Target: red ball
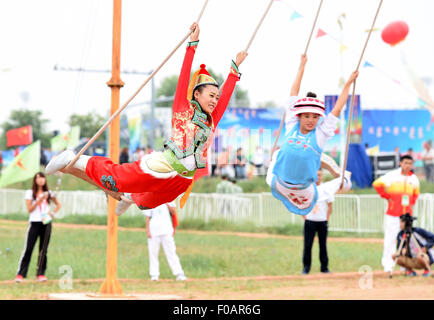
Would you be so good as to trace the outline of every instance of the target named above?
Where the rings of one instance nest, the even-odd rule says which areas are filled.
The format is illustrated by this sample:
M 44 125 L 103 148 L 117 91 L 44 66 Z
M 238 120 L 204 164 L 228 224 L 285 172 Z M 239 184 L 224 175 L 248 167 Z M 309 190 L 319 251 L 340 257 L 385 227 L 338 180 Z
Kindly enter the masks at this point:
M 396 21 L 388 24 L 383 30 L 381 34 L 383 41 L 393 46 L 397 44 L 405 39 L 409 31 L 409 28 L 406 22 L 402 21 Z

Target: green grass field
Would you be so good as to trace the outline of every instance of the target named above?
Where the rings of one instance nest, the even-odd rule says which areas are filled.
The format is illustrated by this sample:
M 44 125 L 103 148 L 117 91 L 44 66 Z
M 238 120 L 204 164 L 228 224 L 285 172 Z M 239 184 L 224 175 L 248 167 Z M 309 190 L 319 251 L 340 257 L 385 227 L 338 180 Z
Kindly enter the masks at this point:
M 177 252 L 189 281 L 185 282 L 175 281 L 163 253 L 160 251 L 160 281 L 154 282 L 149 280 L 148 267 L 147 240 L 143 229 L 124 229 L 120 228 L 118 240 L 117 277 L 125 294 L 166 295 L 176 295 L 182 299 L 219 300 L 281 299 L 290 300 L 341 299 L 432 299 L 434 278 L 404 278 L 397 270 L 393 279 L 389 279 L 381 270 L 380 264 L 383 246 L 381 242 L 365 240 L 334 238 L 328 241 L 329 267 L 333 274 L 325 276 L 319 272 L 318 243 L 314 244 L 312 256 L 312 269 L 310 275 L 301 277 L 303 244 L 301 237 L 293 238 L 261 234 L 245 235 L 208 231 L 194 231 L 178 230 L 176 236 Z M 106 274 L 106 229 L 100 226 L 74 226 L 58 223 L 53 225 L 53 233 L 48 255 L 47 283 L 39 283 L 35 281 L 37 250 L 34 251 L 27 279 L 19 285 L 13 282 L 23 246 L 27 226 L 26 222 L 0 220 L 0 300 L 11 299 L 48 299 L 50 293 L 77 293 L 98 294 Z M 369 291 L 360 287 L 360 282 L 365 276 L 360 272 L 362 266 L 372 270 L 374 285 Z M 70 275 L 73 280 L 71 288 L 61 287 L 65 282 L 65 266 L 72 271 Z M 411 295 L 403 296 L 402 292 L 411 292 Z
M 176 236 L 177 251 L 186 275 L 190 278 L 210 278 L 273 275 L 298 275 L 301 271 L 302 240 L 292 239 L 243 237 L 217 234 L 199 235 L 180 230 Z M 49 247 L 47 277 L 51 279 L 59 279 L 64 275 L 59 272 L 60 267 L 66 265 L 72 268 L 74 279 L 99 279 L 105 277 L 106 234 L 105 230 L 73 229 L 58 227 L 54 223 L 52 238 Z M 118 278 L 139 279 L 148 279 L 148 255 L 145 231 L 119 231 L 118 246 Z M 380 268 L 382 245 L 373 243 L 330 242 L 328 246 L 331 270 L 338 272 L 357 271 L 363 265 L 370 265 L 375 271 Z M 0 281 L 10 280 L 14 278 L 24 243 L 27 223 L 10 223 L 0 222 L 0 271 Z M 162 252 L 160 252 L 160 279 L 173 279 L 170 269 Z M 34 279 L 36 271 L 37 249 L 35 248 L 28 274 L 28 279 Z M 319 273 L 318 245 L 314 244 L 312 272 Z M 9 288 L 0 289 L 0 299 L 7 294 L 20 295 L 20 289 L 15 286 L 11 293 Z

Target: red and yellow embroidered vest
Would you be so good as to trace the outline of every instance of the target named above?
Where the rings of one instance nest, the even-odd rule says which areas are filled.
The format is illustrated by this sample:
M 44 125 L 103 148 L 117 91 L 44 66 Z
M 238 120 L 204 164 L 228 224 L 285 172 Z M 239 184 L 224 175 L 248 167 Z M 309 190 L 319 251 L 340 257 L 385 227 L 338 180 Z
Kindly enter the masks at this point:
M 208 115 L 202 111 L 201 107 L 196 101 L 192 100 L 190 103 L 190 108 L 183 112 L 177 112 L 172 117 L 172 136 L 165 144 L 165 148 L 171 149 L 178 159 L 182 159 L 192 155 L 194 155 L 197 168 L 205 168 L 206 164 L 206 160 L 207 150 L 211 142 L 211 137 L 213 130 L 213 125 L 212 120 L 208 120 Z

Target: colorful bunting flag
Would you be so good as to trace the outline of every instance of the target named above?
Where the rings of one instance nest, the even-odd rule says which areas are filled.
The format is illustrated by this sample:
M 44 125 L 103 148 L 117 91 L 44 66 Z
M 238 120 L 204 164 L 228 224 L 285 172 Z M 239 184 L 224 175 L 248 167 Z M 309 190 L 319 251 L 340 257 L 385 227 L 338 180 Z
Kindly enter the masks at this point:
M 340 54 L 344 53 L 342 52 L 348 49 L 345 45 L 341 43 L 340 45 L 340 49 L 339 47 Z
M 318 38 L 327 34 L 327 33 L 323 31 L 323 30 L 319 28 L 317 33 L 316 38 Z
M 290 19 L 290 21 L 294 20 L 298 18 L 300 18 L 303 16 L 296 11 L 294 11 L 291 16 Z
M 419 97 L 417 102 L 419 107 L 425 107 L 427 103 L 423 100 L 420 98 Z

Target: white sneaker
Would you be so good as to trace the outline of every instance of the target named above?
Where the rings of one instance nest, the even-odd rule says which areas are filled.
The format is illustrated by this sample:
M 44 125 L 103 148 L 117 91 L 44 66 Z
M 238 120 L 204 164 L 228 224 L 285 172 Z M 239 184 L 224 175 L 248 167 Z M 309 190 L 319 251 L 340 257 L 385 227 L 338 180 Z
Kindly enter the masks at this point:
M 176 281 L 186 281 L 187 279 L 187 278 L 184 274 L 180 274 L 176 276 Z
M 126 193 L 123 195 L 121 195 L 121 199 L 117 204 L 115 211 L 115 212 L 117 216 L 121 216 L 134 202 L 132 199 L 131 195 L 130 193 Z
M 67 149 L 58 155 L 52 158 L 48 164 L 47 165 L 45 169 L 46 174 L 49 175 L 53 174 L 61 169 L 65 168 L 74 158 L 75 156 L 74 152 L 71 150 Z
M 158 276 L 152 276 L 151 279 L 151 281 L 158 281 Z

